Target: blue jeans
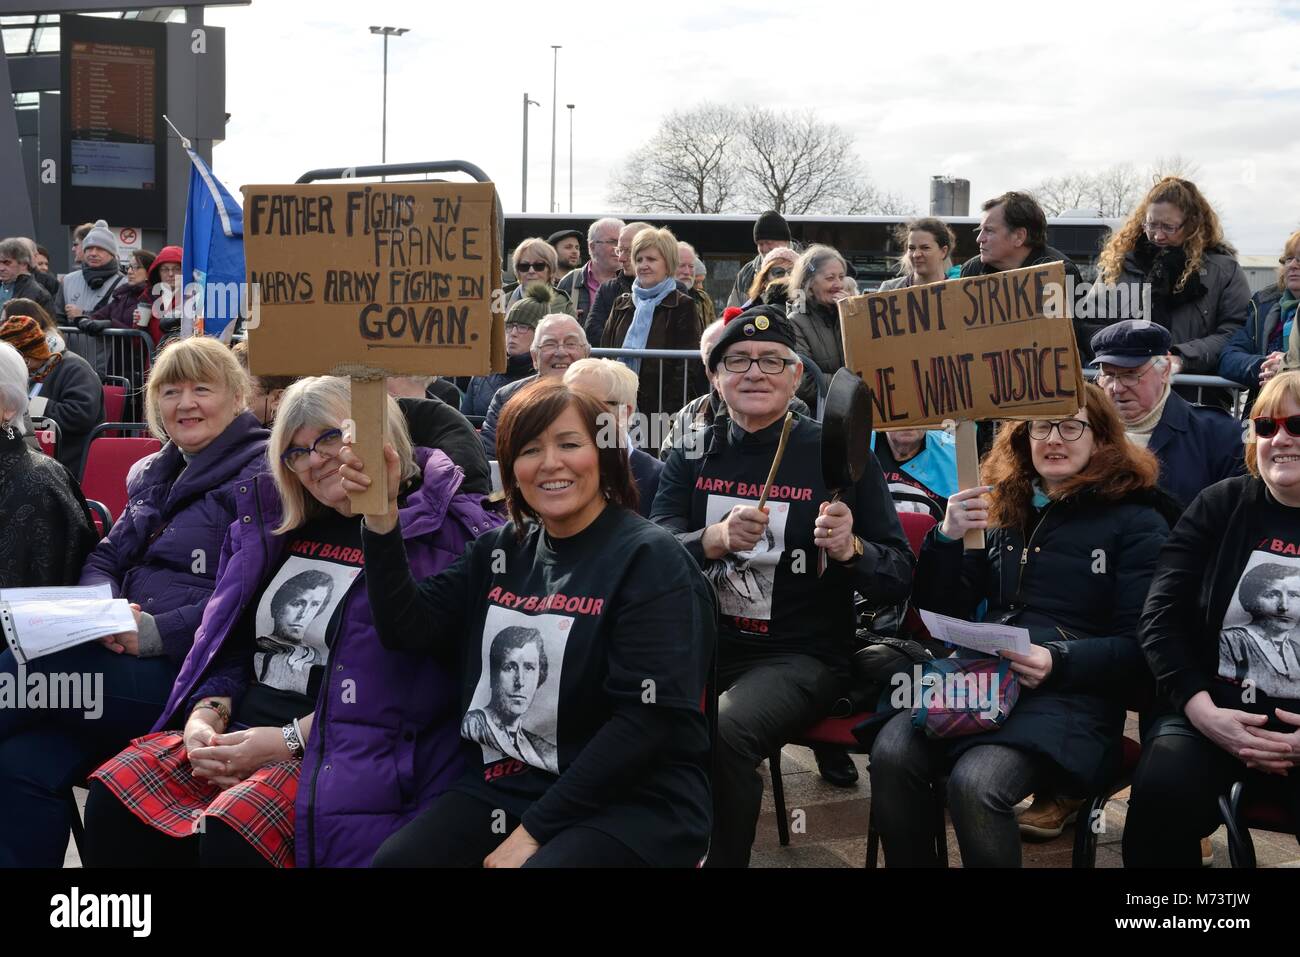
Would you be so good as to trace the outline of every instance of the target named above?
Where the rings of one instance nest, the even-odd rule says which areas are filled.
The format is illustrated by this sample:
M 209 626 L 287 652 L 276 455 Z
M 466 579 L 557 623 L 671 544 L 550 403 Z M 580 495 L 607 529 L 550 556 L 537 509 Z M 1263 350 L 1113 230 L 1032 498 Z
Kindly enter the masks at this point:
M 912 726 L 910 711 L 905 711 L 886 722 L 872 746 L 870 765 L 872 805 L 888 867 L 939 867 L 935 846 L 938 811 L 933 785 L 947 771 L 947 801 L 965 867 L 1021 867 L 1021 840 L 1014 807 L 1043 783 L 1040 764 L 1031 754 L 1009 747 L 991 744 L 969 748 L 949 767 L 946 742 L 928 739 L 923 731 Z
M 98 765 L 121 750 L 133 738 L 148 732 L 164 708 L 177 672 L 168 657 L 142 658 L 112 652 L 97 643 L 89 643 L 19 666 L 11 651 L 0 652 L 0 678 L 26 703 L 33 703 L 28 692 L 34 675 L 46 675 L 45 687 L 53 689 L 60 683 L 48 680 L 51 675 L 90 675 L 77 683 L 90 694 L 73 706 L 47 698 L 41 707 L 0 706 L 0 847 L 0 867 L 61 867 L 69 838 L 71 807 L 67 800 L 68 791 Z

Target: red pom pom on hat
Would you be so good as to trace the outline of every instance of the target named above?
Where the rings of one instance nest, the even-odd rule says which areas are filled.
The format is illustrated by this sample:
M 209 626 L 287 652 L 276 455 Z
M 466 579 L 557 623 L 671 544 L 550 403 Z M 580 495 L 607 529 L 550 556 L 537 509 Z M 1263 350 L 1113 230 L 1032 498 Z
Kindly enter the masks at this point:
M 739 307 L 732 306 L 725 308 L 721 317 L 724 325 L 730 322 L 738 316 L 742 314 L 744 310 Z

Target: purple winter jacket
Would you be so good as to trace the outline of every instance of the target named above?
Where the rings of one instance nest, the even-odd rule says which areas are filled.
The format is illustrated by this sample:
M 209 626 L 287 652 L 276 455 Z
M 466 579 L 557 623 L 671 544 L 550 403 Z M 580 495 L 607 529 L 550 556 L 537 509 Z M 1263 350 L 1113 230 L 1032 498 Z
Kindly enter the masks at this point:
M 297 867 L 367 866 L 384 840 L 409 821 L 464 772 L 459 731 L 459 686 L 455 672 L 428 656 L 385 650 L 378 637 L 368 603 L 363 571 L 349 588 L 315 709 L 295 804 L 295 860 Z M 238 489 L 239 510 L 224 546 L 216 586 L 201 626 L 154 731 L 180 728 L 187 717 L 187 705 L 208 676 L 222 646 L 282 562 L 288 536 L 272 534 L 283 513 L 271 475 L 261 475 Z M 407 497 L 398 515 L 412 572 L 419 579 L 439 572 L 454 562 L 473 538 L 503 523 L 500 517 L 483 509 L 481 496 L 457 493 L 464 475 L 442 452 L 416 449 L 416 461 L 423 471 L 423 483 Z
M 186 465 L 181 451 L 172 443 L 134 465 L 127 482 L 128 504 L 106 538 L 99 543 L 87 559 L 80 578 L 80 585 L 110 584 L 115 597 L 126 597 L 154 616 L 166 655 L 177 668 L 188 653 L 214 585 L 223 540 L 235 514 L 237 489 L 267 467 L 265 451 L 269 433 L 251 412 L 243 412 L 215 439 Z

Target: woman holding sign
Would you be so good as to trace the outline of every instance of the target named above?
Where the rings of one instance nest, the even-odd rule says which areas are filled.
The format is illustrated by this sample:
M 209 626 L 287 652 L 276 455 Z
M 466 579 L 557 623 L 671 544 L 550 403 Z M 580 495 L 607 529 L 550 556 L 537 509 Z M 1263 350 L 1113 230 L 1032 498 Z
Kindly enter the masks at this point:
M 937 866 L 933 781 L 948 773 L 947 796 L 964 866 L 1020 866 L 1022 850 L 1014 806 L 1031 793 L 1080 798 L 1101 788 L 1118 772 L 1126 704 L 1147 694 L 1151 680 L 1136 638 L 1139 617 L 1160 549 L 1178 508 L 1156 485 L 1158 466 L 1152 454 L 1131 444 L 1103 391 L 1091 384 L 1086 387 L 1086 407 L 1067 420 L 1004 423 L 981 470 L 988 484 L 951 495 L 944 520 L 925 540 L 915 577 L 914 602 L 920 608 L 972 620 L 980 603 L 988 603 L 983 620 L 1028 628 L 1032 643 L 1029 653 L 1004 652 L 1023 689 L 1009 716 L 997 730 L 940 740 L 929 739 L 907 710 L 891 719 L 876 738 L 870 768 L 875 815 L 889 866 Z M 971 529 L 988 529 L 987 549 L 963 551 L 962 536 Z
M 703 705 L 717 627 L 712 590 L 688 554 L 669 533 L 639 516 L 626 447 L 597 441 L 607 406 L 592 395 L 552 380 L 531 384 L 504 405 L 496 448 L 513 522 L 478 539 L 450 569 L 417 582 L 396 529 L 396 511 L 365 516 L 366 585 L 385 647 L 459 663 L 461 732 L 476 756 L 464 778 L 378 851 L 376 866 L 695 866 L 706 853 L 710 831 L 709 728 Z M 350 450 L 343 453 L 348 486 L 360 489 L 370 484 Z M 386 451 L 391 476 L 395 458 Z
M 216 587 L 197 639 L 153 730 L 95 772 L 87 807 L 87 863 L 92 866 L 151 865 L 354 866 L 365 865 L 385 838 L 417 813 L 458 776 L 463 766 L 455 726 L 455 682 L 444 666 L 429 659 L 385 650 L 378 641 L 364 580 L 360 522 L 342 485 L 339 454 L 351 402 L 349 379 L 314 376 L 291 385 L 279 407 L 270 445 L 273 471 L 239 487 L 239 520 L 231 528 Z M 387 440 L 394 449 L 395 536 L 420 574 L 433 574 L 451 564 L 475 535 L 500 523 L 480 507 L 479 497 L 461 492 L 462 472 L 442 452 L 413 448 L 399 409 L 389 398 Z
M 1123 840 L 1124 863 L 1130 867 L 1194 867 L 1198 864 L 1197 842 L 1221 825 L 1217 802 L 1237 780 L 1245 783 L 1246 801 L 1278 802 L 1289 810 L 1293 832 L 1300 818 L 1300 706 L 1300 648 L 1295 637 L 1300 618 L 1300 373 L 1284 372 L 1268 380 L 1253 407 L 1245 458 L 1249 474 L 1209 486 L 1192 502 L 1163 549 L 1141 622 L 1141 644 L 1169 709 L 1144 735 Z

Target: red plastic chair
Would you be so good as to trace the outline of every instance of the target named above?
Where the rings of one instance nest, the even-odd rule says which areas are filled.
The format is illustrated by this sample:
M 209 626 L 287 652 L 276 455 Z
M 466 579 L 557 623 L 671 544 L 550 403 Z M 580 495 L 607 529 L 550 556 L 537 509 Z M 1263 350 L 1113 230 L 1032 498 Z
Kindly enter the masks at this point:
M 874 716 L 873 712 L 865 711 L 842 717 L 828 717 L 816 723 L 789 743 L 810 748 L 816 745 L 840 746 L 853 753 L 867 753 L 852 733 L 853 728 Z M 779 842 L 781 846 L 789 845 L 789 828 L 785 806 L 781 767 L 781 748 L 777 747 L 769 757 L 769 769 L 772 785 Z M 915 554 L 919 555 L 922 543 L 929 530 L 937 523 L 932 515 L 924 513 L 904 513 L 897 513 L 904 532 Z M 867 860 L 867 867 L 875 866 L 877 837 L 874 826 L 869 826 Z M 939 831 L 941 846 L 940 860 L 946 860 L 946 836 L 941 824 Z M 940 802 L 940 815 L 944 814 Z M 909 616 L 915 613 L 909 608 Z
M 81 471 L 81 484 L 84 496 L 104 504 L 113 520 L 121 515 L 126 505 L 126 479 L 131 466 L 141 459 L 161 449 L 162 445 L 157 439 L 147 435 L 115 436 L 113 432 L 147 432 L 147 426 L 129 423 L 111 422 L 96 427 L 89 440 Z

